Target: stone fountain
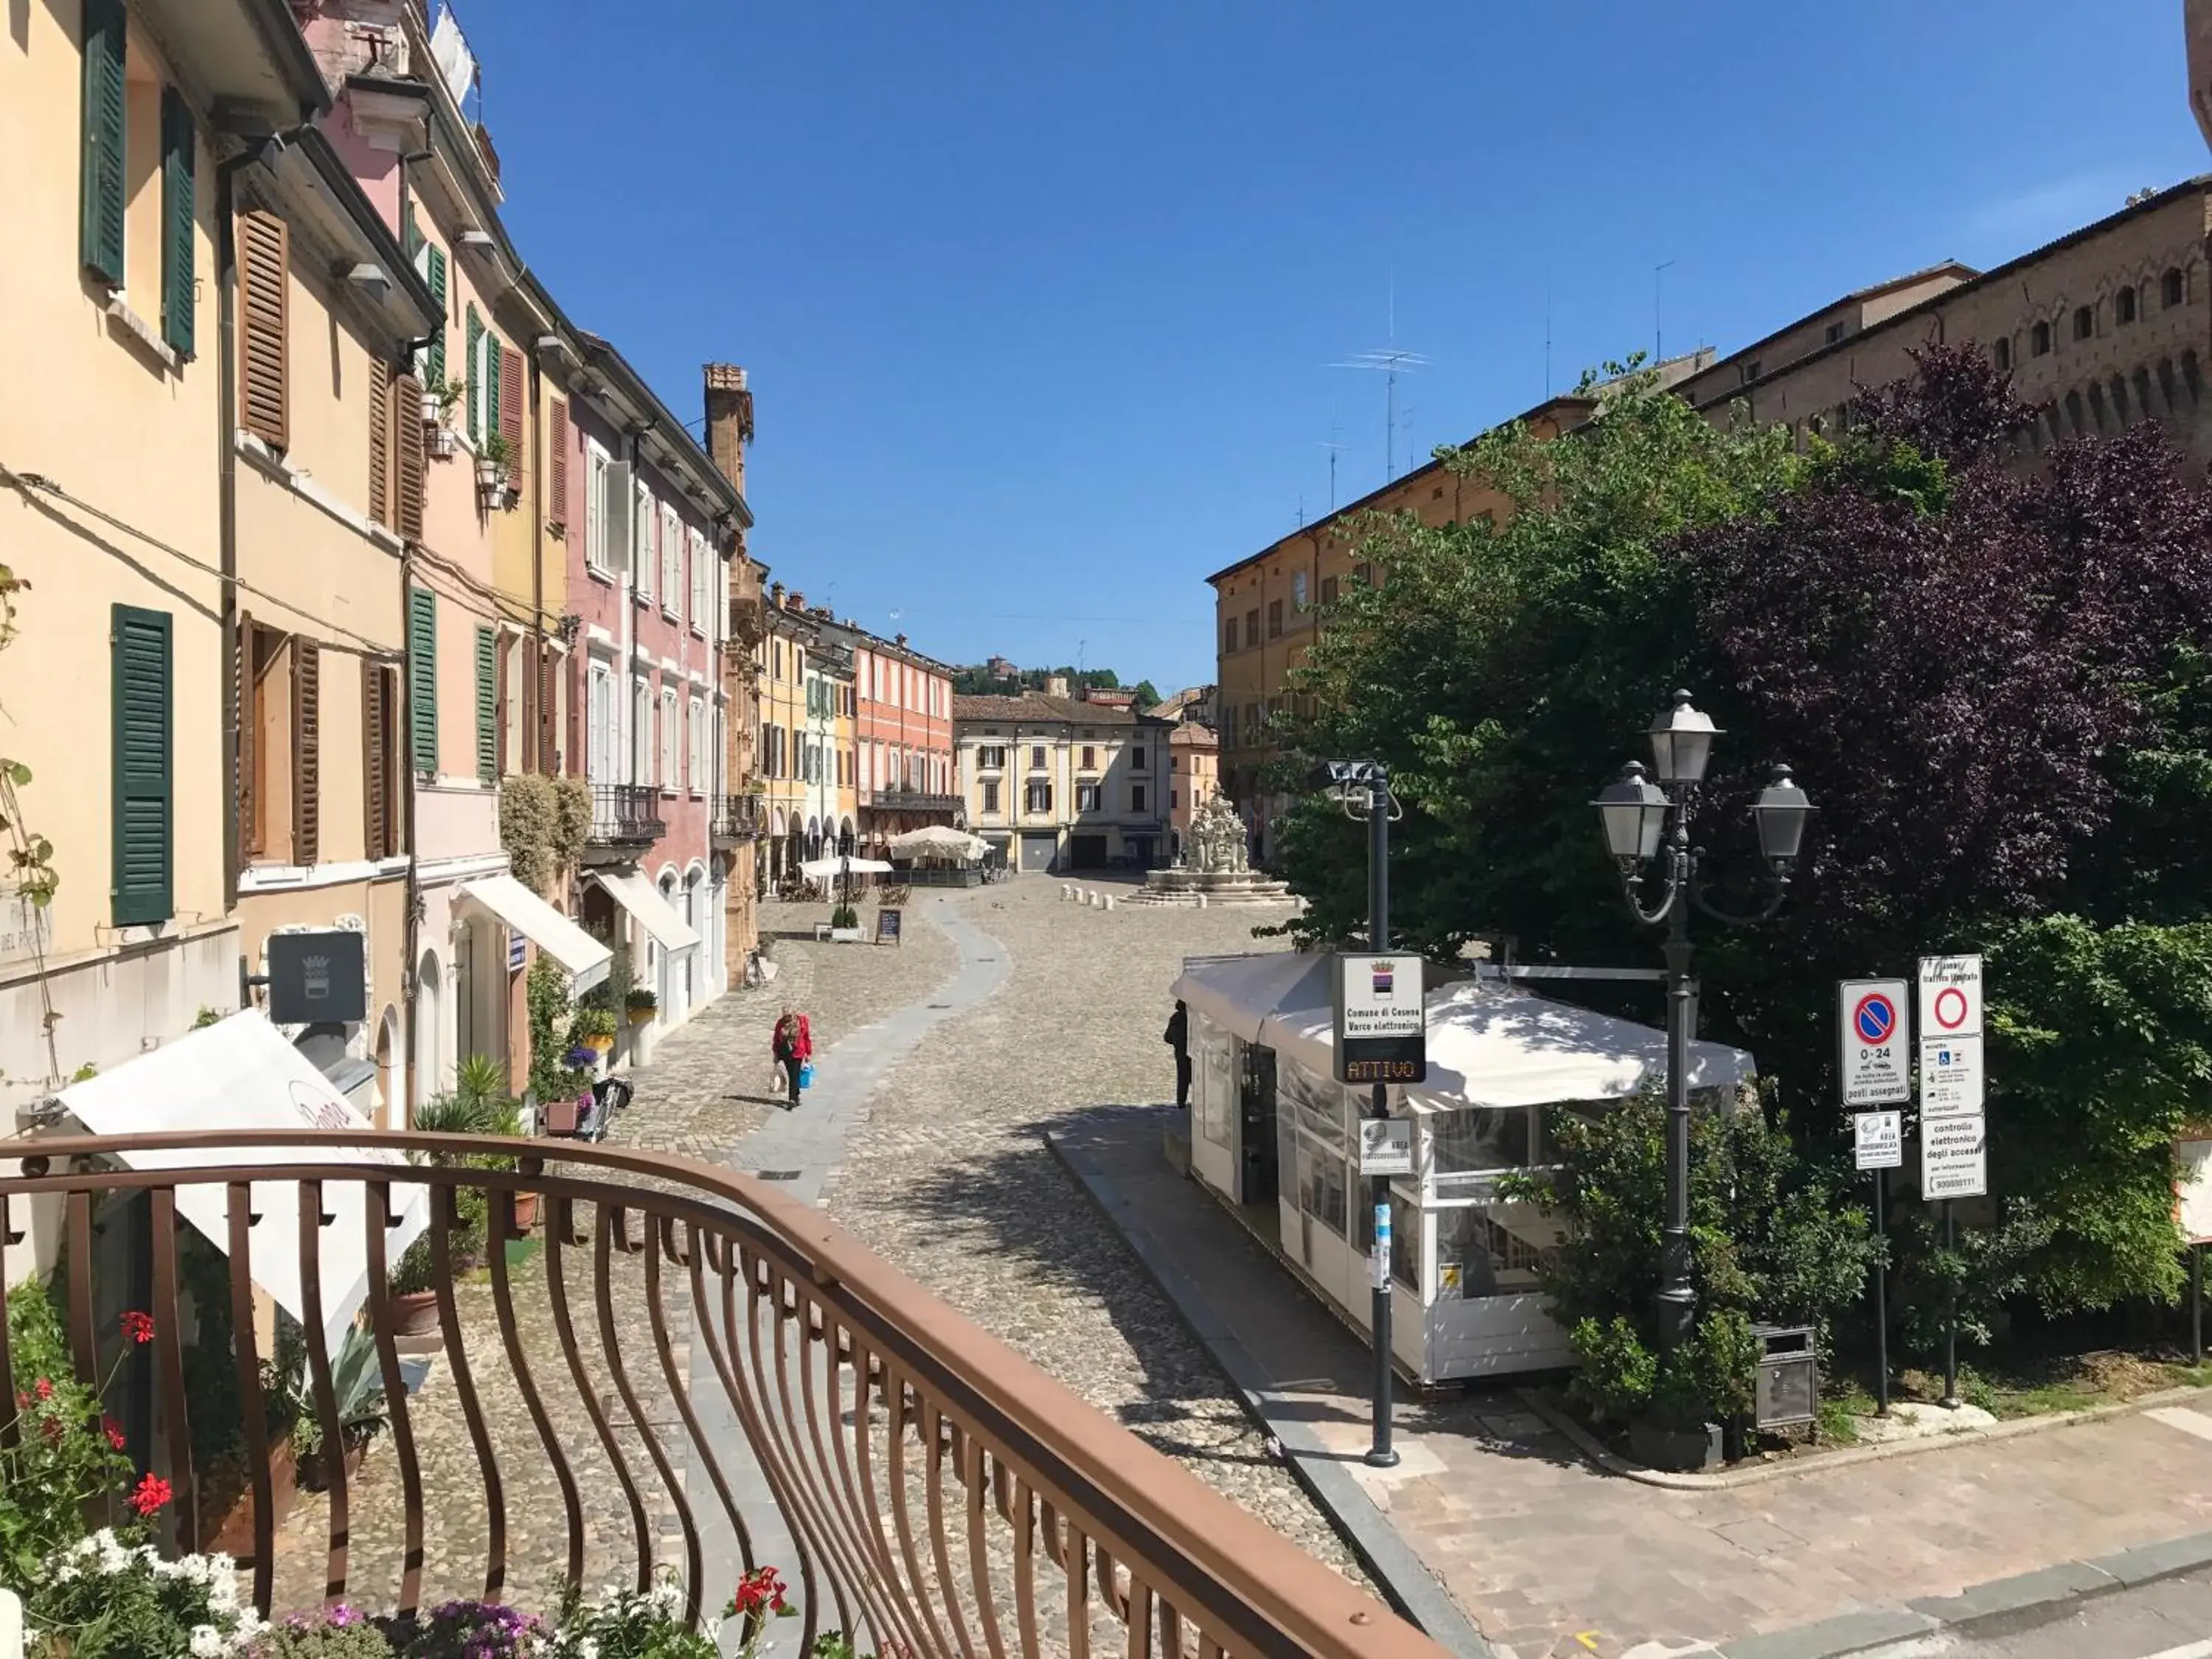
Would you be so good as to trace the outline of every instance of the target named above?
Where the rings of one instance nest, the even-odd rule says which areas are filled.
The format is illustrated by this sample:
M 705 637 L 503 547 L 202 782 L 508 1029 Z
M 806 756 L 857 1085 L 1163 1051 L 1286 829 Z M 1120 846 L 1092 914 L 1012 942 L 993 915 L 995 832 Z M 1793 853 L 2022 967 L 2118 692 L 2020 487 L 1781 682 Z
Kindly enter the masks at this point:
M 1216 790 L 1195 811 L 1176 866 L 1146 872 L 1145 887 L 1126 901 L 1131 904 L 1193 906 L 1280 904 L 1291 901 L 1287 884 L 1253 872 L 1249 866 L 1245 829 L 1233 805 Z

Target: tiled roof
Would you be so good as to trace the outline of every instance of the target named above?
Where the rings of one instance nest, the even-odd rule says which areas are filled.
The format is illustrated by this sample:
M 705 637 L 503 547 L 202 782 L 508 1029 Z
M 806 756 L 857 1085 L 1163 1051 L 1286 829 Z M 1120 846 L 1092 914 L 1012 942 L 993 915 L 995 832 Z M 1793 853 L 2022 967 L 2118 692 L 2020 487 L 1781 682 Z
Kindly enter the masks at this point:
M 1153 726 L 1168 724 L 1148 715 L 1138 715 L 1130 709 L 1033 693 L 1021 696 L 957 696 L 953 699 L 953 716 L 956 720 L 1057 721 L 1089 726 Z

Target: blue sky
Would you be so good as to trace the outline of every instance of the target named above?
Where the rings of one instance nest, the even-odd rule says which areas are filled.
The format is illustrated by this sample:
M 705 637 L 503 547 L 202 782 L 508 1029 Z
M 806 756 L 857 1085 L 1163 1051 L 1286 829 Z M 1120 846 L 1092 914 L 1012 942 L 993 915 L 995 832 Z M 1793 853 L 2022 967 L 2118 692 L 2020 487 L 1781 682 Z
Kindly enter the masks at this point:
M 1655 266 L 1662 264 L 1666 348 L 1739 344 L 1853 288 L 1952 256 L 1987 266 L 2208 165 L 2186 104 L 2179 0 L 1858 0 L 1848 6 L 1635 0 L 1120 0 L 1080 6 L 1057 0 L 662 0 L 623 9 L 574 0 L 461 0 L 520 248 L 577 321 L 611 337 L 683 415 L 699 411 L 698 365 L 728 359 L 750 369 L 760 426 L 748 482 L 756 552 L 811 599 L 949 659 L 1085 660 L 1169 687 L 1212 677 L 1210 574 L 1328 508 L 1332 440 L 1346 501 L 1384 481 L 1384 394 L 1378 379 L 1326 366 L 1391 339 L 1433 362 L 1402 386 L 1398 456 L 1465 437 L 1545 395 L 1547 291 L 1553 383 L 1653 342 Z

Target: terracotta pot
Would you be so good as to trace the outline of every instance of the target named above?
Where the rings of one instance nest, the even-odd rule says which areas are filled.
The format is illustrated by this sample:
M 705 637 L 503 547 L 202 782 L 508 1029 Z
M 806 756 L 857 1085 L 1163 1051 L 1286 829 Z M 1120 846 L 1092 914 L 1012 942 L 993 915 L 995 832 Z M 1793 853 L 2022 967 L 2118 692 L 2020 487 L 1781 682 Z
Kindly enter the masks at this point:
M 391 1300 L 395 1335 L 414 1337 L 434 1335 L 438 1333 L 438 1293 L 434 1289 L 393 1295 Z
M 649 1024 L 653 1019 L 658 1010 L 652 1007 L 633 1007 L 627 1011 L 629 1024 L 633 1026 Z
M 526 1233 L 533 1230 L 538 1221 L 540 1195 L 534 1192 L 516 1194 L 514 1200 L 514 1224 L 517 1232 Z
M 203 1483 L 196 1548 L 204 1553 L 222 1553 L 246 1562 L 252 1556 L 254 1543 L 253 1495 L 242 1455 L 228 1460 Z M 293 1450 L 288 1436 L 271 1447 L 270 1458 L 272 1492 L 272 1530 L 283 1525 L 296 1502 L 296 1469 Z

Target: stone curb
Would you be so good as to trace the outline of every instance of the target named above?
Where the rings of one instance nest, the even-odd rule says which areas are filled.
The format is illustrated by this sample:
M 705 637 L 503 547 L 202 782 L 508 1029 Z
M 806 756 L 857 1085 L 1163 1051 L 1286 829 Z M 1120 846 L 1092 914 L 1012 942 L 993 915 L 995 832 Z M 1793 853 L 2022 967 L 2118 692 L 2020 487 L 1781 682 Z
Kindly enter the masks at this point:
M 1171 1261 L 1134 1216 L 1113 1184 L 1085 1152 L 1048 1132 L 1045 1143 L 1102 1211 L 1224 1372 L 1251 1417 L 1279 1441 L 1286 1464 L 1397 1612 L 1460 1659 L 1494 1659 L 1494 1651 L 1342 1464 L 1301 1419 L 1270 1415 L 1273 1395 L 1258 1364 L 1194 1281 Z
M 2003 1440 L 2022 1435 L 2099 1422 L 2158 1407 L 2212 1400 L 2212 1389 L 2184 1387 L 2150 1393 L 2129 1401 L 2002 1421 L 1987 1427 L 1967 1428 L 1920 1438 L 1852 1447 L 1743 1468 L 1710 1474 L 1662 1472 L 1630 1462 L 1602 1445 L 1581 1425 L 1535 1389 L 1520 1389 L 1515 1392 L 1529 1408 L 1575 1445 L 1587 1461 L 1610 1474 L 1654 1486 L 1674 1490 L 1729 1489 L 1881 1459 Z
M 2045 1623 L 2064 1615 L 2077 1602 L 2212 1565 L 2212 1531 L 2121 1551 L 2087 1560 L 2069 1560 L 2048 1568 L 1970 1587 L 1955 1596 L 1916 1600 L 1904 1608 L 1856 1612 L 1796 1629 L 1737 1639 L 1708 1650 L 1723 1659 L 1834 1659 L 1944 1630 L 1968 1634 L 1984 1623 L 2005 1619 L 2018 1628 Z

